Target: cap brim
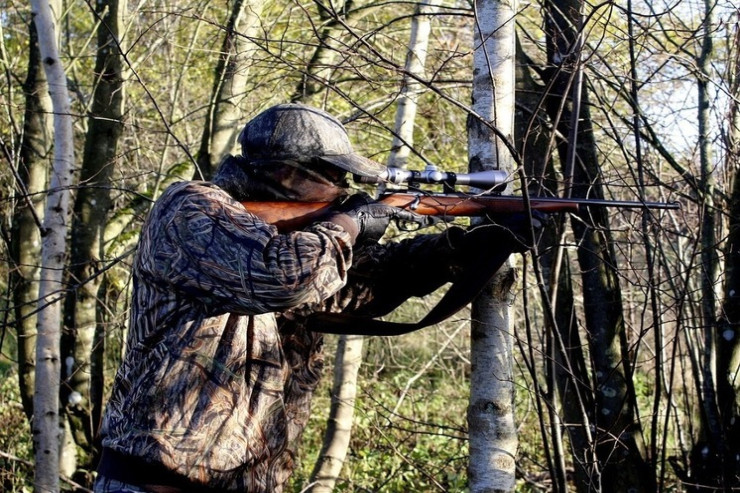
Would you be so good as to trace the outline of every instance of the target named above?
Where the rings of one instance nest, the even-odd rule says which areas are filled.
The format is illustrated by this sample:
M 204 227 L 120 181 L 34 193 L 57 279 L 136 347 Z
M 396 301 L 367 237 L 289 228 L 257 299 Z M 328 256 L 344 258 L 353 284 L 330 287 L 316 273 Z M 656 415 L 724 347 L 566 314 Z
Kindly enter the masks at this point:
M 387 170 L 387 167 L 380 163 L 356 154 L 346 154 L 342 155 L 328 155 L 321 156 L 321 159 L 330 163 L 355 175 L 367 177 L 377 177 Z

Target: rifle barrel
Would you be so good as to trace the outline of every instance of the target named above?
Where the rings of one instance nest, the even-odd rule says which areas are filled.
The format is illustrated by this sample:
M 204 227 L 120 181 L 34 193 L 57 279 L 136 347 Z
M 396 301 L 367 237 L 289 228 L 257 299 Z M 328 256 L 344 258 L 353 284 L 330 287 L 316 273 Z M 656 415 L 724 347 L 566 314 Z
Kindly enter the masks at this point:
M 490 214 L 522 213 L 528 209 L 522 196 L 488 195 L 475 195 L 454 193 L 448 194 L 426 194 L 402 192 L 388 192 L 378 199 L 384 204 L 413 211 L 421 215 L 442 216 L 484 216 Z M 325 216 L 331 208 L 330 202 L 264 201 L 247 201 L 242 203 L 246 209 L 269 223 L 273 224 L 283 231 L 294 231 Z M 564 212 L 577 212 L 581 207 L 602 206 L 623 208 L 680 209 L 679 202 L 646 202 L 579 198 L 529 197 L 529 208 L 545 213 Z
M 522 196 L 491 195 L 474 195 L 457 193 L 445 194 L 423 194 L 404 192 L 388 192 L 380 198 L 381 202 L 427 215 L 474 216 L 495 213 L 507 213 L 522 212 L 527 209 L 527 204 Z M 674 209 L 680 209 L 680 203 L 648 202 L 579 198 L 537 197 L 530 197 L 528 203 L 531 209 L 546 213 L 563 212 L 578 212 L 581 208 L 599 206 L 623 208 Z
M 540 197 L 530 197 L 530 202 L 543 202 L 569 204 L 574 203 L 584 207 L 598 206 L 622 208 L 642 208 L 655 209 L 672 210 L 681 209 L 680 202 L 665 202 L 613 200 L 603 199 L 576 198 Z

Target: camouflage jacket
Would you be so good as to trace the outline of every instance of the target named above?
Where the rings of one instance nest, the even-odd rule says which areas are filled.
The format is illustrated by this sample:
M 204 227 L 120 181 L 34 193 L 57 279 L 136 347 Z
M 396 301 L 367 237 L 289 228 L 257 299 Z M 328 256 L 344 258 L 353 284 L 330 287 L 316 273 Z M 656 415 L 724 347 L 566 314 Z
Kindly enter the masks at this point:
M 450 279 L 449 263 L 438 262 L 451 253 L 441 235 L 428 235 L 386 246 L 376 245 L 358 254 L 352 250 L 350 236 L 341 227 L 329 222 L 319 222 L 301 231 L 283 234 L 254 216 L 218 187 L 207 182 L 185 182 L 172 185 L 155 204 L 143 228 L 134 266 L 134 287 L 126 354 L 116 376 L 101 429 L 103 447 L 162 466 L 191 481 L 224 491 L 279 493 L 292 472 L 300 436 L 309 416 L 310 399 L 323 370 L 322 335 L 302 328 L 303 315 L 318 310 L 378 314 L 389 311 L 410 296 L 426 294 Z M 411 279 L 401 287 L 397 279 Z

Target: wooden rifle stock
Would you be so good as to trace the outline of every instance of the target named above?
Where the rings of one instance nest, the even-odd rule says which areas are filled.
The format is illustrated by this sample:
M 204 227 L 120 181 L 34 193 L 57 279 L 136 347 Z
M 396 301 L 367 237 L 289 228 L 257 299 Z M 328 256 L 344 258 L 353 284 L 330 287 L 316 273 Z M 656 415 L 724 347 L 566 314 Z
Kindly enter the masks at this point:
M 331 202 L 308 202 L 286 201 L 247 201 L 242 203 L 247 211 L 255 215 L 267 223 L 275 225 L 281 232 L 285 232 L 299 230 L 318 220 L 329 213 L 331 209 Z
M 577 212 L 584 208 L 597 206 L 644 209 L 680 209 L 680 204 L 676 202 L 649 202 L 594 199 L 531 197 L 528 202 L 519 196 L 475 195 L 455 193 L 445 194 L 422 194 L 410 192 L 390 192 L 381 196 L 377 201 L 384 204 L 411 211 L 421 215 L 448 217 L 476 217 L 488 215 L 520 213 L 530 211 L 537 211 L 542 213 Z M 331 212 L 331 202 L 305 202 L 283 201 L 249 202 L 241 202 L 247 210 L 267 222 L 276 226 L 282 231 L 291 231 L 301 229 Z

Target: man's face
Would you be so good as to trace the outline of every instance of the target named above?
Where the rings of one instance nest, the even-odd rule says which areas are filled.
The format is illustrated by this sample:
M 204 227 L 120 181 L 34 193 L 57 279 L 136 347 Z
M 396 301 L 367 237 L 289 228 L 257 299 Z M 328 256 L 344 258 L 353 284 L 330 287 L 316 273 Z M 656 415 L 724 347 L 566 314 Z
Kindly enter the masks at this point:
M 331 201 L 348 193 L 347 172 L 316 157 L 308 162 L 300 162 L 294 161 L 279 163 L 271 163 L 258 166 L 255 171 L 255 175 L 267 189 L 280 198 L 307 202 L 312 201 Z

